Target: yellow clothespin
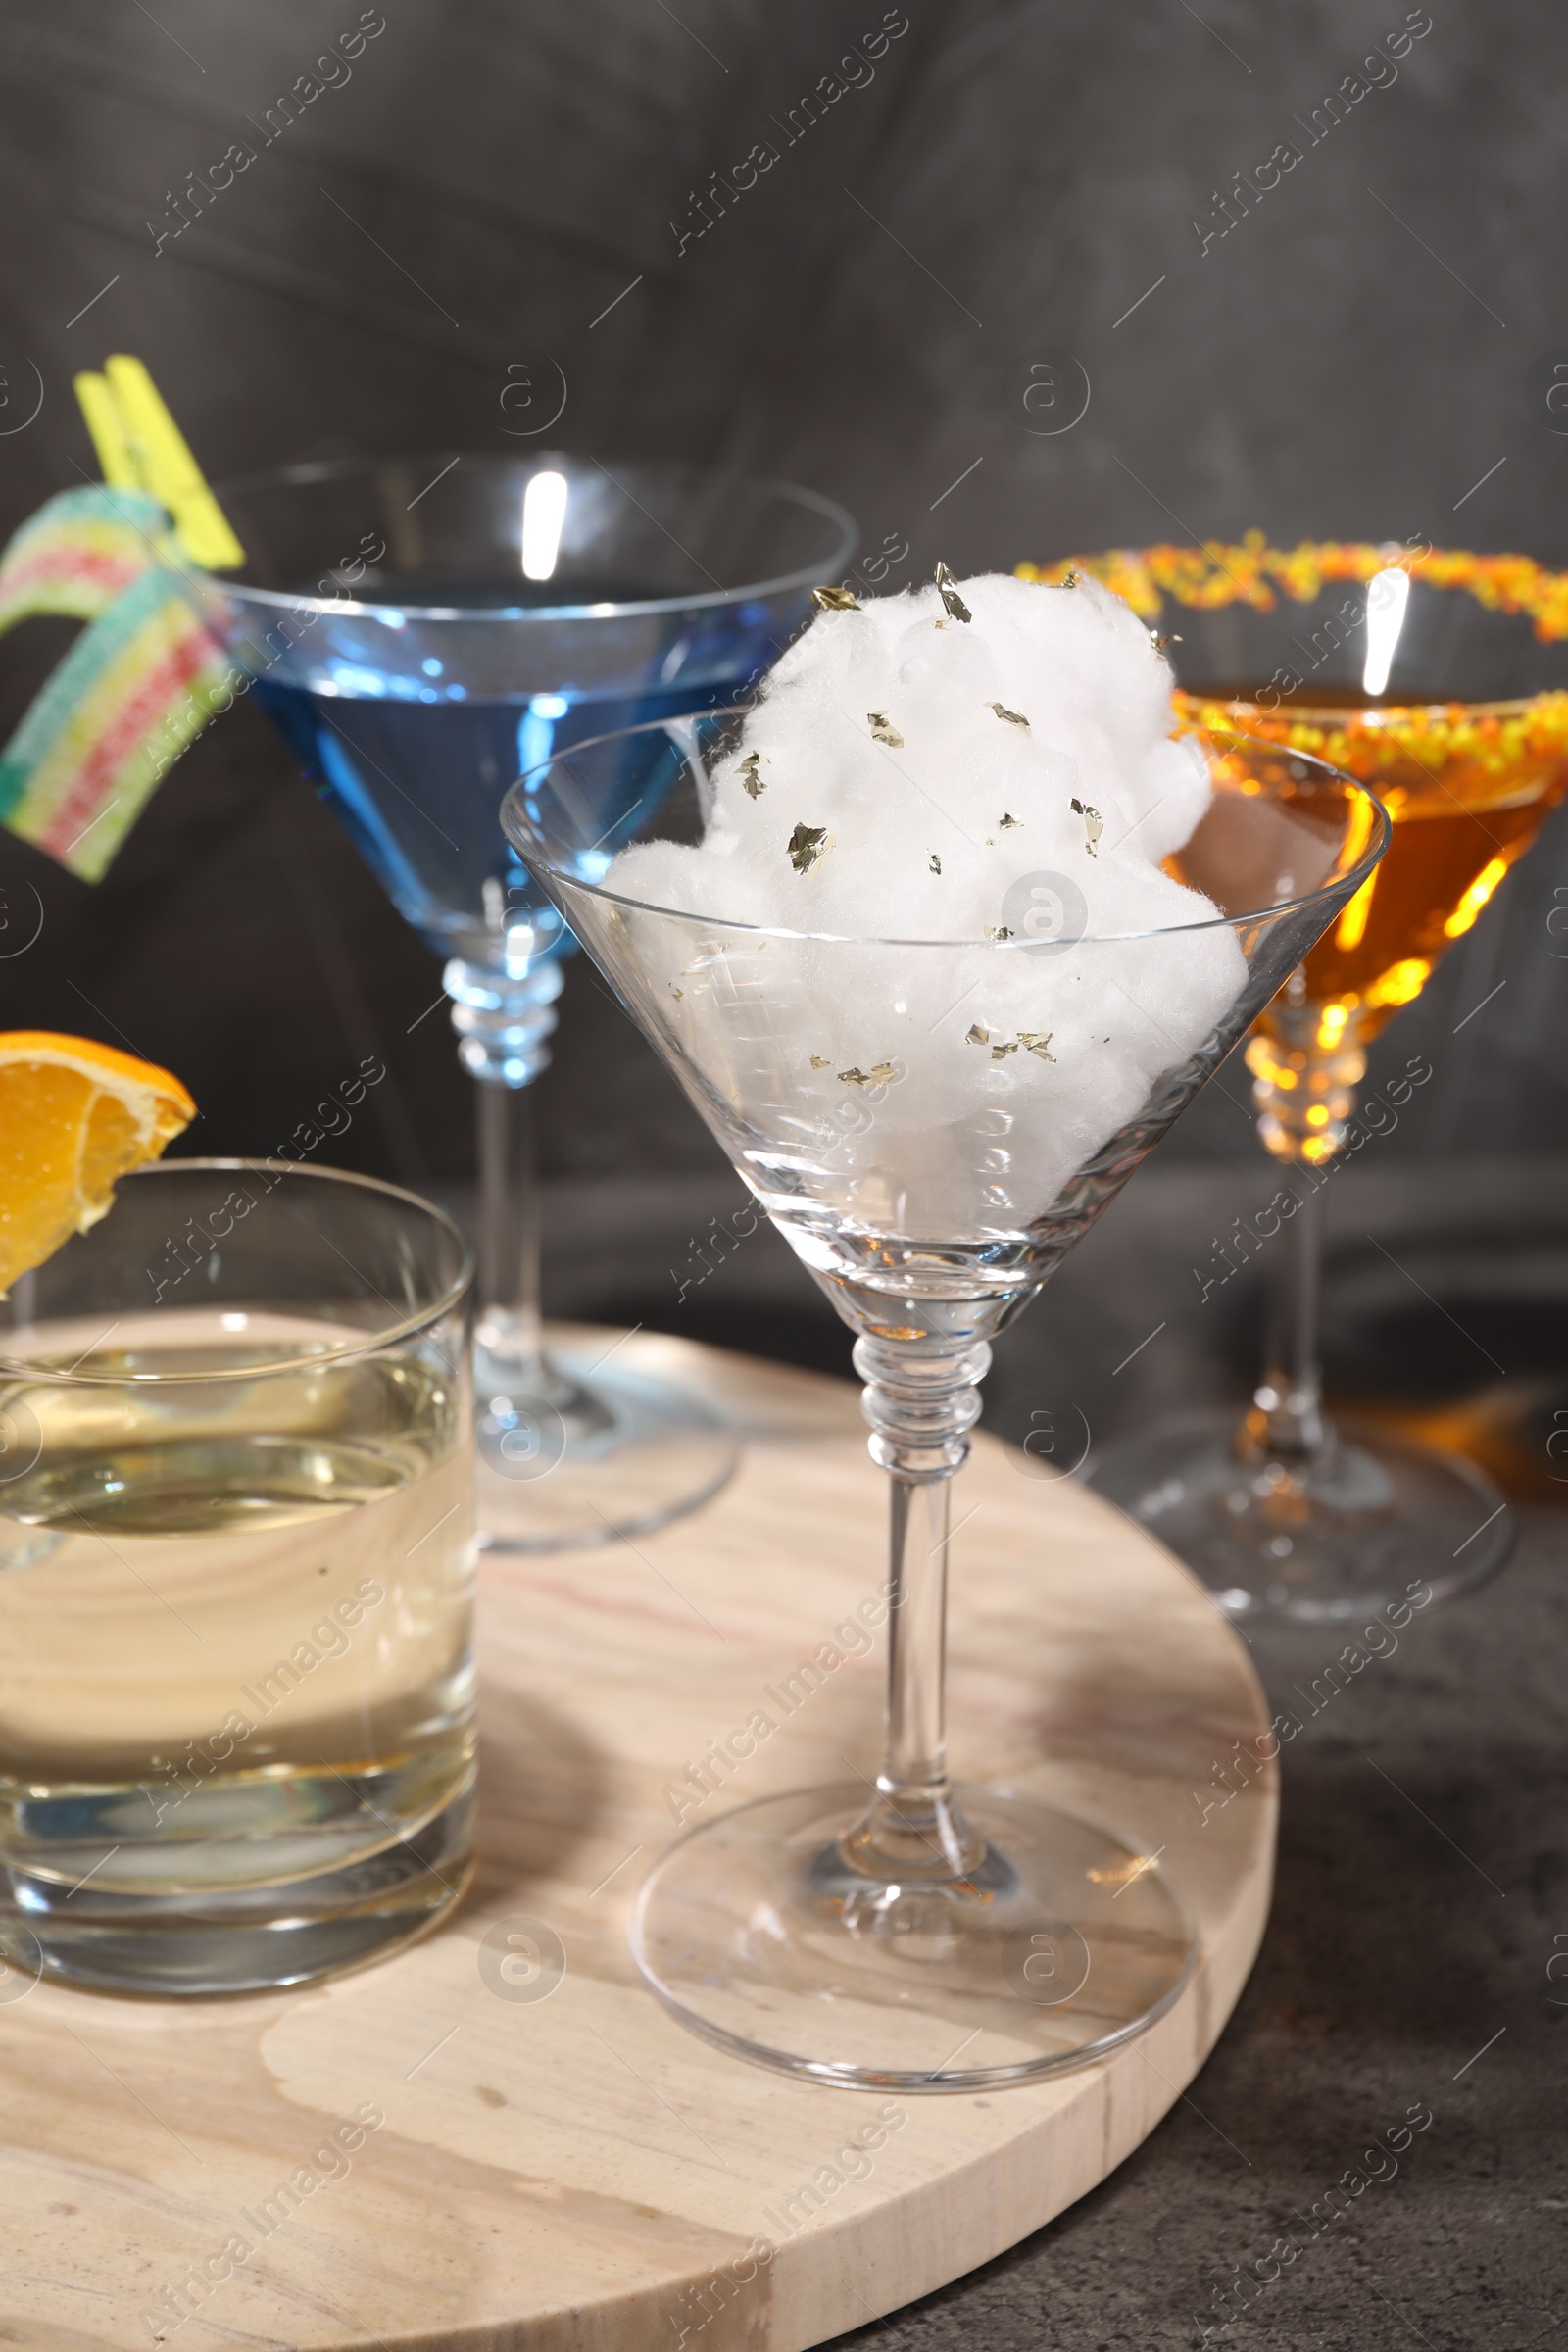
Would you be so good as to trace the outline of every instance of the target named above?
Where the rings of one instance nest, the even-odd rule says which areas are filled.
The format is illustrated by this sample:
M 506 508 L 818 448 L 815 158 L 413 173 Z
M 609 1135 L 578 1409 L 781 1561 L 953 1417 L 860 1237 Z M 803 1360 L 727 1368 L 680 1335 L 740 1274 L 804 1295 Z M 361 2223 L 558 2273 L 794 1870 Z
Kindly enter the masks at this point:
M 109 487 L 140 487 L 170 510 L 179 544 L 190 561 L 209 570 L 232 569 L 243 564 L 245 554 L 142 361 L 125 354 L 109 357 L 102 376 L 83 374 L 74 378 L 77 396 Z
M 143 486 L 140 471 L 125 435 L 119 407 L 105 375 L 82 371 L 74 377 L 74 388 L 97 455 L 105 484 L 110 488 L 138 490 Z

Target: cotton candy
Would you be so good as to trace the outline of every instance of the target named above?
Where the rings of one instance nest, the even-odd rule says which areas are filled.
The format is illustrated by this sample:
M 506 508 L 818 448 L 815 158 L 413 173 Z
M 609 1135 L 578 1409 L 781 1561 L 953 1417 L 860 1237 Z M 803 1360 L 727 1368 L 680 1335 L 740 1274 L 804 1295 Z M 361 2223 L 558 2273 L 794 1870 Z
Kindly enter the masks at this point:
M 866 1229 L 938 1243 L 1018 1236 L 1054 1205 L 1077 1173 L 1203 1045 L 1246 982 L 1242 950 L 1209 902 L 1163 871 L 1160 860 L 1188 840 L 1211 797 L 1206 767 L 1195 745 L 1172 740 L 1171 673 L 1129 607 L 1091 580 L 1060 590 L 993 574 L 819 613 L 771 672 L 738 744 L 709 777 L 707 828 L 699 846 L 649 841 L 619 853 L 604 880 L 615 896 L 703 918 L 697 927 L 627 915 L 672 1046 L 721 1098 L 739 1159 L 771 1206 L 803 1197 Z

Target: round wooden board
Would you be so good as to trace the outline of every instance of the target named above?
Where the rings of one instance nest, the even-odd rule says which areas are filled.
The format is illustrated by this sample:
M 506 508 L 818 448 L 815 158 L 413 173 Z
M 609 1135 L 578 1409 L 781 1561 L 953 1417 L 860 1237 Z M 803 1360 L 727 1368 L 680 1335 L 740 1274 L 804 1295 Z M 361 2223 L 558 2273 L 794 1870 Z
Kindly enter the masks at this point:
M 482 1858 L 474 1889 L 449 1924 L 387 1963 L 296 1993 L 184 2004 L 111 2000 L 42 1984 L 1 2008 L 0 2344 L 56 2348 L 153 2343 L 551 2352 L 800 2352 L 929 2292 L 1029 2233 L 1101 2180 L 1143 2139 L 1200 2068 L 1240 1993 L 1266 1920 L 1277 1806 L 1272 1771 L 1204 1820 L 1194 1795 L 1267 1718 L 1243 1645 L 1185 1570 L 1086 1490 L 1034 1476 L 1023 1457 L 983 1437 L 956 1494 L 951 1708 L 956 1766 L 964 1777 L 1021 1777 L 1161 1853 L 1200 1923 L 1202 1960 L 1183 1996 L 1153 2030 L 1094 2069 L 1032 2087 L 920 2099 L 823 2089 L 728 2059 L 682 2030 L 642 1987 L 625 1946 L 625 1909 L 642 1871 L 676 1831 L 666 1787 L 750 1714 L 882 1581 L 885 1496 L 848 1386 L 647 1336 L 625 1344 L 635 1361 L 703 1389 L 744 1431 L 742 1467 L 706 1512 L 637 1544 L 482 1564 Z M 876 1770 L 882 1637 L 873 1655 L 845 1659 L 689 1822 L 745 1796 Z M 497 1972 L 509 1933 L 558 1935 L 567 1970 L 542 2000 Z M 880 2110 L 887 2132 L 873 2152 L 839 2153 Z

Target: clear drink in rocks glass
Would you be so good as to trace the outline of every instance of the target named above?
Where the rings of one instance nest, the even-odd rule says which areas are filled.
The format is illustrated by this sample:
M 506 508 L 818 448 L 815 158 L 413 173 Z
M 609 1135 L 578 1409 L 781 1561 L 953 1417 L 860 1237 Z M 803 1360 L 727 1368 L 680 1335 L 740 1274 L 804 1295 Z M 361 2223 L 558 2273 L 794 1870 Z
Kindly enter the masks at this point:
M 460 1896 L 471 1868 L 474 1799 L 472 1408 L 468 1349 L 472 1258 L 457 1227 L 438 1209 L 380 1182 L 298 1165 L 188 1160 L 157 1163 L 122 1181 L 112 1211 L 0 1299 L 0 1944 L 11 1998 L 43 1975 L 109 1991 L 204 1995 L 286 1984 L 371 1959 L 427 1927 Z

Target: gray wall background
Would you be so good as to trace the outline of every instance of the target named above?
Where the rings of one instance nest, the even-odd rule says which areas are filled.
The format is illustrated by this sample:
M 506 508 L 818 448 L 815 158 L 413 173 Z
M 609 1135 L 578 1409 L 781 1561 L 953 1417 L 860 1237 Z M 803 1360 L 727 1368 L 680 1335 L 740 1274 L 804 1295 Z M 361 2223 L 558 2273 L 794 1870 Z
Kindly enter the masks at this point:
M 1407 13 L 1355 0 L 906 0 L 883 57 L 790 146 L 778 125 L 884 15 L 878 0 L 384 0 L 385 31 L 270 145 L 256 124 L 360 13 L 352 0 L 285 0 L 262 13 L 228 0 L 13 0 L 0 24 L 0 199 L 4 205 L 0 527 L 91 466 L 69 377 L 119 347 L 146 357 L 212 477 L 352 449 L 504 446 L 509 367 L 568 397 L 552 442 L 602 454 L 724 455 L 820 486 L 911 551 L 896 581 L 943 557 L 960 572 L 1077 548 L 1265 527 L 1271 536 L 1427 537 L 1568 562 L 1564 439 L 1549 428 L 1543 358 L 1567 341 L 1568 22 L 1544 0 L 1432 0 L 1430 32 L 1315 146 L 1298 123 Z M 391 1066 L 340 1156 L 413 1181 L 461 1177 L 470 1162 L 468 1112 L 427 952 L 403 928 L 251 709 L 220 720 L 168 779 L 106 883 L 90 891 L 0 834 L 0 879 L 14 941 L 45 917 L 35 945 L 0 963 L 0 1021 L 85 1029 L 172 1063 L 204 1106 L 190 1149 L 268 1151 L 366 1050 Z M 1544 927 L 1568 840 L 1560 825 L 1378 1052 L 1390 1063 L 1425 1050 L 1438 1075 L 1385 1153 L 1425 1159 L 1568 1144 L 1568 972 Z M 578 959 L 566 990 L 560 1055 L 541 1088 L 548 1166 L 559 1174 L 710 1170 L 714 1149 Z M 1040 346 L 1072 352 L 1093 387 L 1087 414 L 1054 437 L 1031 431 L 1021 393 Z M 1177 1129 L 1165 1155 L 1232 1157 L 1252 1151 L 1238 1068 Z M 1302 161 L 1230 234 L 1202 248 L 1191 222 L 1287 138 Z M 161 254 L 146 223 L 241 138 L 256 162 Z M 10 726 L 63 633 L 28 623 L 0 647 L 0 724 Z M 770 137 L 778 164 L 700 239 L 691 195 Z

